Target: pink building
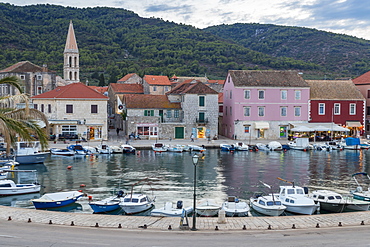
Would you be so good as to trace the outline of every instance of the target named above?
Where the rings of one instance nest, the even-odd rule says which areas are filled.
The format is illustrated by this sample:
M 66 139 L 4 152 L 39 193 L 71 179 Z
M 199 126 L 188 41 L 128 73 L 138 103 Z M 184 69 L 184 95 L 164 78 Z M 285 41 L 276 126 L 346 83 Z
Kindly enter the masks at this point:
M 308 123 L 310 88 L 304 79 L 295 71 L 267 71 L 245 70 L 230 70 L 225 81 L 224 89 L 223 112 L 223 120 L 221 134 L 227 137 L 243 140 L 248 140 L 259 138 L 273 139 L 280 138 L 287 138 L 290 127 L 296 123 Z

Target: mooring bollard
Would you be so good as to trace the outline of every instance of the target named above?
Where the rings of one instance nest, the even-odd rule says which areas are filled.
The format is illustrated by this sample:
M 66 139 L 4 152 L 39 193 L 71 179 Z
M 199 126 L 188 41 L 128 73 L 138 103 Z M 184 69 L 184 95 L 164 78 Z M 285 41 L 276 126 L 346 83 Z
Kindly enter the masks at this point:
M 51 219 L 49 222 L 49 224 L 53 224 Z
M 339 226 L 340 226 L 341 228 L 342 224 L 340 221 L 338 225 Z
M 97 223 L 96 222 L 95 227 L 99 227 L 99 224 Z
M 9 216 L 8 219 L 8 221 L 12 220 L 11 216 Z
M 74 221 L 71 221 L 71 224 L 69 225 L 74 226 Z
M 119 222 L 118 228 L 122 228 L 121 222 L 120 224 Z
M 168 230 L 172 230 L 172 226 L 170 225 L 169 224 Z
M 361 221 L 361 225 L 365 225 L 364 221 Z
M 216 226 L 215 229 L 217 232 L 219 230 L 218 226 Z
M 31 223 L 32 222 L 30 217 L 28 220 L 28 223 Z
M 292 226 L 292 229 L 296 229 L 296 227 L 294 223 Z
M 242 231 L 243 230 L 247 230 L 246 225 L 243 225 Z
M 320 228 L 319 222 L 318 224 L 317 222 L 316 228 Z
M 269 225 L 267 229 L 270 230 L 272 229 L 271 225 Z

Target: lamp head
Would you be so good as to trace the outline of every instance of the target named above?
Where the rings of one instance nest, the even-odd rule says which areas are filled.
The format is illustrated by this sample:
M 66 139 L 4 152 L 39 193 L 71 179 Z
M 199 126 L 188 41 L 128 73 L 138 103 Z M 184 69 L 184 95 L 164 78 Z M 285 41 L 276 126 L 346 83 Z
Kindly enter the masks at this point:
M 196 166 L 198 162 L 199 158 L 199 157 L 196 153 L 192 158 L 193 164 Z

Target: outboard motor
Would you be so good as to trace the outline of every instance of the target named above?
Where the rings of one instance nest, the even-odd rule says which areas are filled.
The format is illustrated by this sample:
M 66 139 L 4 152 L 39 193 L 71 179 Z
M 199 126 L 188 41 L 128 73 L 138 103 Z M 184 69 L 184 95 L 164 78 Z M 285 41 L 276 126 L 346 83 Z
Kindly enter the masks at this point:
M 117 194 L 117 197 L 122 197 L 124 195 L 124 191 L 120 190 Z
M 307 196 L 308 192 L 308 187 L 303 187 L 304 192 Z
M 177 209 L 182 209 L 183 205 L 183 201 L 177 201 Z

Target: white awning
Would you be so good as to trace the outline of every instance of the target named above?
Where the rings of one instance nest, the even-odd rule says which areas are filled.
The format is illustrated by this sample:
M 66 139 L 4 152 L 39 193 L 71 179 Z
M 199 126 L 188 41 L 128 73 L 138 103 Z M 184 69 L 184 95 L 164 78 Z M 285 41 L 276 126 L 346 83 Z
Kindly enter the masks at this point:
M 269 129 L 269 123 L 267 122 L 255 122 L 255 129 Z
M 78 123 L 78 120 L 49 120 L 49 124 L 54 125 L 59 125 L 68 124 L 66 125 L 70 124 L 75 125 Z
M 354 121 L 347 121 L 346 124 L 347 127 L 361 127 L 362 126 L 360 122 Z

